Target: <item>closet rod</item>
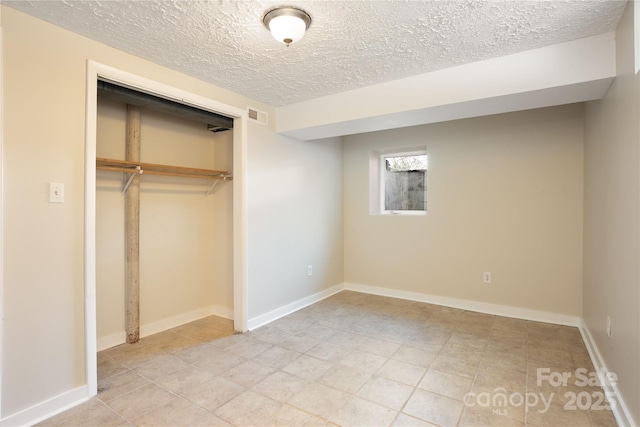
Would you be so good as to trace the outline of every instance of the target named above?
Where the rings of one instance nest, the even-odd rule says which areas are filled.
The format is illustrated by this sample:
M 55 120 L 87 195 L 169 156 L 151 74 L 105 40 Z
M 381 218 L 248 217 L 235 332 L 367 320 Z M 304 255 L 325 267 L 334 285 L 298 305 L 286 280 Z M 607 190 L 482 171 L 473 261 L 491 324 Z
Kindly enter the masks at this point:
M 140 171 L 135 168 L 112 167 L 110 166 L 97 166 L 96 169 L 101 170 L 118 172 L 131 173 L 141 173 Z
M 224 174 L 225 173 L 221 173 L 214 175 L 201 175 L 197 174 L 181 173 L 177 172 L 175 173 L 171 172 L 157 171 L 146 169 L 142 169 L 145 174 L 152 175 L 159 175 L 179 177 L 193 178 L 216 179 L 231 179 Z

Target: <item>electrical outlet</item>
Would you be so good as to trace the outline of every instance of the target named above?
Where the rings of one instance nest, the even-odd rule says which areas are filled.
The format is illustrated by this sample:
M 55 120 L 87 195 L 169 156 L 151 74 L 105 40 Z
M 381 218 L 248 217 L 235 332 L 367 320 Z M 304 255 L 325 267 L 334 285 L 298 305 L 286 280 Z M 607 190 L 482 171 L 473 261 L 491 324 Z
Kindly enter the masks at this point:
M 307 273 L 308 277 L 311 277 L 313 274 L 313 267 L 312 265 L 308 265 L 307 269 Z
M 483 275 L 483 282 L 487 284 L 490 284 L 492 281 L 492 273 L 490 272 L 484 272 Z
M 607 320 L 606 327 L 606 331 L 607 337 L 611 337 L 611 319 L 608 315 L 606 319 Z

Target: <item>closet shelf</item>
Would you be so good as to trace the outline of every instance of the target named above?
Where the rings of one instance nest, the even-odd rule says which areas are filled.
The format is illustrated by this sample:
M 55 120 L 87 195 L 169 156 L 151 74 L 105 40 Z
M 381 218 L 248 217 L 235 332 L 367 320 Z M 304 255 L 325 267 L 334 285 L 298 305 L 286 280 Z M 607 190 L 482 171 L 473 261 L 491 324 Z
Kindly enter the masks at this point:
M 208 195 L 220 180 L 232 180 L 232 174 L 228 171 L 182 167 L 121 160 L 102 158 L 96 158 L 96 169 L 101 170 L 127 173 L 131 174 L 122 192 L 125 193 L 135 175 L 143 174 L 206 179 L 211 179 L 216 180 L 211 188 L 207 193 Z
M 214 179 L 223 179 L 227 180 L 232 179 L 231 173 L 227 171 L 183 167 L 145 163 L 102 158 L 96 158 L 96 168 L 100 170 L 107 170 L 131 173 L 138 173 L 184 177 Z

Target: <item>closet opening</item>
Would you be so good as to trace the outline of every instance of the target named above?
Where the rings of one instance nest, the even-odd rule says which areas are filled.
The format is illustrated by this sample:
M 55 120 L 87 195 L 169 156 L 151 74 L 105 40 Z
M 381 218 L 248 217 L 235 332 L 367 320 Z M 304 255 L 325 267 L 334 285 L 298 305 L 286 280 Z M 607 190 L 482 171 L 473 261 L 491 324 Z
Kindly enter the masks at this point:
M 97 352 L 127 342 L 133 344 L 141 338 L 211 316 L 221 319 L 227 333 L 246 331 L 246 220 L 244 194 L 244 171 L 246 160 L 246 112 L 211 100 L 98 64 L 90 62 L 88 68 L 87 99 L 85 239 L 86 337 L 86 365 L 89 396 L 97 394 Z

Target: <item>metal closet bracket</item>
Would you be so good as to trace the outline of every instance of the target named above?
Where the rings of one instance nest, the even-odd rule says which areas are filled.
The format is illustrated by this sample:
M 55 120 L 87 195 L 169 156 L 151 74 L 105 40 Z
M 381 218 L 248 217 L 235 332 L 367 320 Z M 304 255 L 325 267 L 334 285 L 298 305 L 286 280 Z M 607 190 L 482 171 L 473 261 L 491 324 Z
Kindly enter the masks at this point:
M 124 186 L 122 192 L 120 193 L 124 195 L 127 191 L 134 178 L 138 175 L 140 175 L 144 173 L 140 166 L 136 166 L 136 170 L 131 173 L 130 174 L 128 179 Z
M 216 179 L 213 183 L 209 189 L 205 194 L 205 197 L 212 193 L 213 191 L 220 182 L 221 181 L 226 181 L 227 179 L 227 175 L 220 175 L 223 177 L 220 179 Z

